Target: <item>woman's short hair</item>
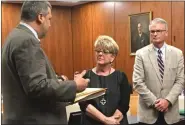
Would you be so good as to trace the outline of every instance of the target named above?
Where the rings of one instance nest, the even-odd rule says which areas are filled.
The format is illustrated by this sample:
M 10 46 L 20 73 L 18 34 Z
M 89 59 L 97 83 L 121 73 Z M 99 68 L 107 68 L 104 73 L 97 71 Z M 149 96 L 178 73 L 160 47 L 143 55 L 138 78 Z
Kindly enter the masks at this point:
M 117 44 L 114 40 L 114 39 L 109 36 L 104 35 L 100 35 L 96 40 L 94 45 L 95 49 L 99 49 L 109 51 L 107 52 L 115 55 L 117 55 L 119 50 L 119 46 Z

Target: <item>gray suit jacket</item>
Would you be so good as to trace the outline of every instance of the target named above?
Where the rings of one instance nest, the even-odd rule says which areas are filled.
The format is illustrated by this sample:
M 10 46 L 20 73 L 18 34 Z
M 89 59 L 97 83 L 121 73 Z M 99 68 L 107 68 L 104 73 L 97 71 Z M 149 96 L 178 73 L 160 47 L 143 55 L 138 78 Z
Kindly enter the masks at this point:
M 169 124 L 175 123 L 179 121 L 179 110 L 178 97 L 181 92 L 182 92 L 184 85 L 184 61 L 182 51 L 172 46 L 168 45 L 166 46 L 165 55 L 165 65 L 163 83 L 160 79 L 159 68 L 158 68 L 156 51 L 154 49 L 153 43 L 137 51 L 136 54 L 134 67 L 133 78 L 133 85 L 134 89 L 138 92 L 139 96 L 138 115 L 138 120 L 141 122 L 150 124 L 155 123 L 158 117 L 158 112 L 155 108 L 151 107 L 155 100 L 159 98 L 163 98 L 167 99 L 171 102 L 172 106 L 169 109 L 164 115 L 166 122 Z
M 2 89 L 3 95 L 4 113 L 3 115 L 4 123 L 11 124 L 67 124 L 66 111 L 64 102 L 70 101 L 74 101 L 76 93 L 76 85 L 74 81 L 70 81 L 60 82 L 57 80 L 56 75 L 47 57 L 42 49 L 38 40 L 28 28 L 22 25 L 18 25 L 9 35 L 2 49 Z

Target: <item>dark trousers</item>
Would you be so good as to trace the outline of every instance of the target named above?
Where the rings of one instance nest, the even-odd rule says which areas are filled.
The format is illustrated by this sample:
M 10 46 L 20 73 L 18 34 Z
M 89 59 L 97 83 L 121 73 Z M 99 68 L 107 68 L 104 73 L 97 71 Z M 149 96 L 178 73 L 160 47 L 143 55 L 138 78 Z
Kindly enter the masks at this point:
M 160 112 L 157 120 L 154 124 L 150 124 L 142 123 L 140 121 L 139 125 L 170 125 L 168 124 L 167 124 L 164 118 L 164 113 Z M 174 125 L 178 125 L 176 124 L 171 124 Z

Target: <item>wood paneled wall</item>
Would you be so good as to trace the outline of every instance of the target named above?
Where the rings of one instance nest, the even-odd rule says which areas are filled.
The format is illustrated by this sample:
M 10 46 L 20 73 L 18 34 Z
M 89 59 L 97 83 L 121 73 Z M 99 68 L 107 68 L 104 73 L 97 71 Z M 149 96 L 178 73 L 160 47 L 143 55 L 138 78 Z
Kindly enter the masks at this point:
M 73 56 L 72 39 L 71 20 L 71 9 L 66 7 L 62 7 L 54 6 L 52 10 L 52 15 L 51 26 L 46 36 L 41 42 L 44 49 L 54 67 L 55 71 L 59 74 L 64 74 L 70 78 L 71 80 L 73 77 Z
M 52 63 L 56 72 L 60 74 L 65 74 L 72 80 L 74 71 L 81 71 L 84 69 L 88 69 L 92 68 L 95 64 L 94 57 L 94 49 L 93 51 L 94 42 L 99 35 L 108 35 L 114 38 L 117 42 L 120 48 L 119 53 L 114 63 L 114 67 L 123 71 L 127 74 L 130 84 L 132 76 L 134 60 L 135 57 L 130 55 L 129 24 L 128 15 L 143 12 L 147 12 L 151 11 L 153 15 L 152 18 L 160 17 L 165 19 L 168 23 L 169 29 L 169 36 L 167 42 L 169 44 L 177 47 L 184 51 L 184 13 L 185 15 L 184 8 L 185 2 L 93 2 L 73 7 L 72 8 L 66 7 L 53 6 L 52 13 L 53 16 L 51 24 L 52 25 L 46 37 L 41 42 L 42 46 Z M 2 45 L 5 41 L 5 39 L 10 31 L 19 23 L 20 12 L 21 4 L 16 4 L 2 3 Z M 131 105 L 130 107 L 131 115 L 136 115 L 137 111 L 137 96 L 131 96 Z
M 143 12 L 152 12 L 152 18 L 160 17 L 165 19 L 168 23 L 169 29 L 169 36 L 167 42 L 168 44 L 173 45 L 179 48 L 184 51 L 184 2 L 93 2 L 73 7 L 65 7 L 53 6 L 52 14 L 53 16 L 52 21 L 52 25 L 47 35 L 47 37 L 41 40 L 42 46 L 52 63 L 57 73 L 67 75 L 71 79 L 72 79 L 74 71 L 81 71 L 84 69 L 88 69 L 92 68 L 95 64 L 94 57 L 94 52 L 93 48 L 95 39 L 100 35 L 108 35 L 114 38 L 117 42 L 120 48 L 119 53 L 114 63 L 114 67 L 123 71 L 127 74 L 130 83 L 131 83 L 133 68 L 134 60 L 135 56 L 130 56 L 129 24 L 128 15 Z M 21 4 L 14 4 L 2 3 L 2 45 L 5 40 L 5 38 L 10 31 L 16 26 L 19 21 Z
M 47 55 L 54 67 L 55 71 L 59 74 L 64 74 L 70 78 L 71 80 L 73 77 L 73 51 L 72 44 L 71 15 L 71 8 L 67 7 L 62 7 L 54 6 L 52 10 L 52 15 L 51 26 L 45 38 L 41 40 L 41 44 Z M 20 19 L 20 14 L 21 4 L 13 3 L 15 4 L 9 3 L 2 3 L 2 46 L 5 41 L 5 39 L 11 30 L 19 23 Z
M 81 71 L 85 69 L 90 69 L 88 68 L 93 67 L 93 51 L 92 34 L 92 8 L 91 4 L 87 4 L 86 6 L 78 6 L 73 8 L 72 15 L 72 31 L 73 45 L 74 63 L 73 62 L 74 71 Z
M 184 25 L 185 19 L 184 21 L 185 15 L 185 1 L 183 5 L 183 2 L 173 2 L 172 5 L 172 11 L 171 9 L 172 15 L 172 24 L 173 24 L 171 29 L 172 31 L 171 38 L 172 36 L 172 45 L 175 46 L 180 49 L 183 50 L 184 53 L 185 39 L 185 23 Z M 183 9 L 184 7 L 184 11 Z
M 133 67 L 135 56 L 130 56 L 130 45 L 129 26 L 129 22 L 128 15 L 133 14 L 144 12 L 152 12 L 152 19 L 158 17 L 164 18 L 168 22 L 169 36 L 166 42 L 171 45 L 173 45 L 179 48 L 184 51 L 184 2 L 92 2 L 72 8 L 72 18 L 74 17 L 72 24 L 73 31 L 79 31 L 77 32 L 73 32 L 73 43 L 77 44 L 81 47 L 75 49 L 76 54 L 79 58 L 74 62 L 79 65 L 74 65 L 74 70 L 84 69 L 93 67 L 91 62 L 90 64 L 88 60 L 85 66 L 81 65 L 84 60 L 83 57 L 87 57 L 83 54 L 85 52 L 89 54 L 88 59 L 90 59 L 94 62 L 94 58 L 93 45 L 95 40 L 98 36 L 103 34 L 108 35 L 114 38 L 117 42 L 120 48 L 119 53 L 115 61 L 114 67 L 123 71 L 127 74 L 130 84 L 132 80 Z M 82 51 L 81 49 L 82 45 L 85 49 Z M 83 29 L 88 29 L 88 33 Z M 87 45 L 83 45 L 85 40 Z M 83 14 L 84 16 L 78 16 Z M 85 14 L 90 14 L 88 15 L 85 16 Z M 78 40 L 82 38 L 83 40 Z M 87 21 L 87 23 L 83 22 Z
M 168 35 L 169 36 L 166 42 L 171 45 L 172 44 L 171 39 L 171 24 L 172 26 L 171 21 L 172 15 L 171 10 L 172 2 L 142 2 L 141 5 L 141 12 L 152 11 L 153 15 L 153 18 L 160 17 L 166 20 L 168 24 L 168 30 L 169 28 Z
M 140 12 L 140 2 L 115 2 L 115 39 L 117 42 L 120 48 L 119 54 L 116 60 L 116 69 L 120 69 L 126 73 L 130 83 L 132 83 L 132 76 L 134 61 L 134 56 L 130 56 L 130 43 L 129 24 L 129 20 L 128 15 Z
M 2 23 L 1 27 L 2 25 L 1 29 L 2 27 L 1 32 L 2 32 L 1 34 L 2 36 L 1 41 L 2 45 L 3 45 L 7 36 L 15 26 L 19 23 L 20 17 L 20 13 L 21 5 L 19 4 L 6 4 L 2 3 L 1 7 L 2 11 L 2 15 L 1 20 L 2 21 L 1 25 Z

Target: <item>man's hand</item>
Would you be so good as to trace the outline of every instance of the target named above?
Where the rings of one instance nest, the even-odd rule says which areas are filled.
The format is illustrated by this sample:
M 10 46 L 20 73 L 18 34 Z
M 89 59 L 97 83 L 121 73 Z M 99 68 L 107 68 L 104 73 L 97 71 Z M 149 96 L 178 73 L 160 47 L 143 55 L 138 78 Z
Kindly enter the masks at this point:
M 64 75 L 60 75 L 60 76 L 56 74 L 56 76 L 59 82 L 60 81 L 64 81 L 68 80 L 68 77 Z
M 87 87 L 90 80 L 88 79 L 84 79 L 83 76 L 85 75 L 86 71 L 85 70 L 80 73 L 76 73 L 74 77 L 74 81 L 76 82 L 77 90 L 77 92 L 80 92 L 86 89 L 86 87 Z
M 162 98 L 158 99 L 155 101 L 155 107 L 158 111 L 162 112 L 166 112 L 168 110 L 169 102 L 165 99 L 160 99 Z
M 68 77 L 64 75 L 61 75 L 61 77 L 62 77 L 64 81 L 68 80 Z

